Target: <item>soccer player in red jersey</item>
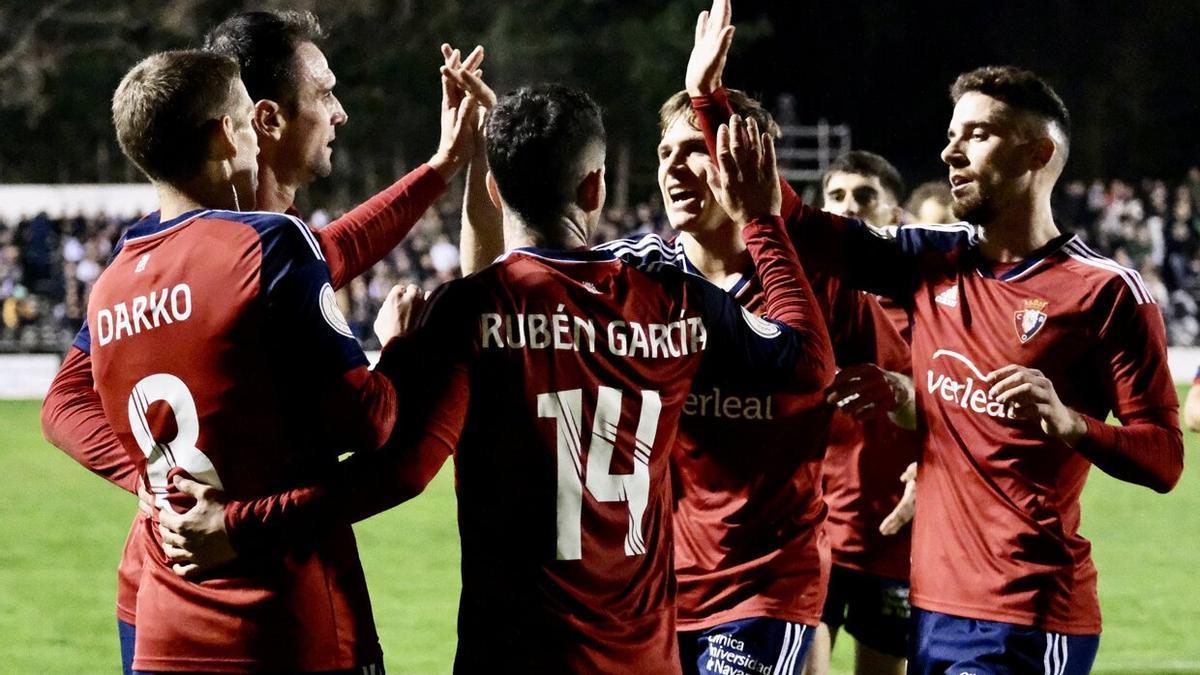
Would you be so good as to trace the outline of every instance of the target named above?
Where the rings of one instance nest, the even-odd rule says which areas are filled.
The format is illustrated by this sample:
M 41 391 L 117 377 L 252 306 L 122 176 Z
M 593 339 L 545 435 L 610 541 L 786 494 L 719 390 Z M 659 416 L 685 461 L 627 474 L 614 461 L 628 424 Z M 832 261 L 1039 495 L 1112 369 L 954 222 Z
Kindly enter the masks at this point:
M 242 67 L 242 77 L 255 104 L 254 127 L 259 139 L 257 209 L 298 215 L 292 203 L 298 189 L 315 177 L 329 175 L 331 143 L 336 129 L 348 119 L 332 88 L 336 81 L 318 46 L 325 33 L 311 13 L 285 12 L 245 12 L 226 19 L 207 35 L 207 49 L 236 58 Z M 392 250 L 445 188 L 462 163 L 449 152 L 453 141 L 447 132 L 453 128 L 444 122 L 439 151 L 425 164 L 326 227 L 313 231 L 329 267 L 333 289 L 341 288 Z M 136 491 L 138 473 L 106 421 L 93 382 L 90 357 L 90 338 L 86 325 L 79 333 L 48 393 L 42 409 L 42 425 L 46 438 L 86 467 L 128 491 Z M 117 617 L 125 672 L 130 671 L 133 653 L 136 593 L 144 552 L 141 538 L 132 535 L 142 526 L 139 514 L 127 539 L 118 575 Z M 476 66 L 482 54 L 478 50 L 467 58 L 467 66 Z
M 900 477 L 915 472 L 921 437 L 896 425 L 883 413 L 912 402 L 911 359 L 906 341 L 890 339 L 893 334 L 885 331 L 878 336 L 874 351 L 879 360 L 842 368 L 830 389 L 828 400 L 841 404 L 833 419 L 822 474 L 824 498 L 829 509 L 824 528 L 830 540 L 832 563 L 828 592 L 805 672 L 814 675 L 827 674 L 832 646 L 842 625 L 856 641 L 855 671 L 861 675 L 904 674 L 910 611 L 908 600 L 910 529 L 915 494 L 912 481 L 902 481 Z M 858 218 L 886 236 L 894 236 L 904 214 L 898 204 L 905 191 L 899 172 L 881 156 L 865 151 L 852 151 L 835 159 L 823 175 L 822 190 L 825 211 Z M 910 335 L 910 318 L 904 308 L 885 298 L 876 298 L 900 336 Z
M 494 265 L 447 285 L 434 296 L 415 335 L 387 345 L 376 370 L 405 377 L 402 398 L 423 403 L 412 413 L 428 420 L 414 447 L 427 476 L 452 452 L 455 459 L 463 565 L 456 671 L 679 673 L 671 563 L 671 488 L 669 456 L 694 378 L 720 374 L 729 382 L 762 380 L 818 396 L 830 378 L 830 343 L 810 288 L 783 234 L 770 140 L 734 119 L 720 133 L 719 170 L 710 164 L 715 191 L 740 224 L 774 320 L 759 319 L 710 283 L 665 264 L 626 262 L 607 252 L 584 249 L 603 205 L 604 132 L 597 107 L 580 92 L 552 85 L 523 89 L 500 100 L 487 123 L 488 189 L 502 209 L 506 241 L 516 247 Z M 217 525 L 228 524 L 235 541 L 298 513 L 310 517 L 322 501 L 340 516 L 364 514 L 353 502 L 381 497 L 377 470 L 353 471 L 321 489 L 251 504 L 229 503 Z M 175 528 L 190 517 L 163 513 L 163 525 Z M 391 462 L 412 463 L 411 452 L 399 452 Z M 372 455 L 360 453 L 343 464 L 348 468 Z
M 1168 368 L 1162 316 L 1137 273 L 1100 256 L 1072 235 L 1058 233 L 1049 200 L 1069 153 L 1070 117 L 1060 97 L 1037 75 L 1012 67 L 986 67 L 960 75 L 950 90 L 955 106 L 942 159 L 948 166 L 957 226 L 902 227 L 894 240 L 879 237 L 864 223 L 804 207 L 791 235 L 798 248 L 821 252 L 815 259 L 854 284 L 906 303 L 914 317 L 912 349 L 920 423 L 926 434 L 918 478 L 911 581 L 914 622 L 909 673 L 1089 672 L 1099 643 L 1100 615 L 1090 545 L 1079 533 L 1079 495 L 1091 464 L 1116 477 L 1166 493 L 1176 484 L 1182 471 L 1183 451 L 1176 396 Z M 696 103 L 716 121 L 728 109 L 718 88 Z M 1104 423 L 1110 413 L 1122 426 Z
M 685 408 L 671 464 L 675 483 L 675 572 L 679 584 L 678 629 L 685 672 L 718 672 L 730 668 L 768 668 L 781 673 L 799 672 L 821 613 L 830 564 L 821 526 L 825 510 L 820 488 L 820 467 L 833 410 L 820 396 L 800 395 L 765 383 L 710 376 L 697 378 Z M 666 263 L 726 288 L 743 307 L 758 315 L 767 311 L 760 280 L 756 277 L 738 227 L 708 187 L 704 172 L 711 161 L 686 92 L 679 92 L 660 111 L 659 182 L 669 221 L 680 235 L 670 242 L 651 234 L 597 246 L 628 260 Z M 879 361 L 877 345 L 893 344 L 902 355 L 904 343 L 872 299 L 824 274 L 811 282 L 833 338 L 839 364 L 848 365 Z M 758 103 L 739 93 L 734 99 L 734 112 L 773 132 L 776 125 Z M 700 64 L 710 43 L 698 40 L 692 63 Z M 480 100 L 488 99 L 485 89 L 467 74 L 468 84 Z M 471 232 L 472 218 L 466 217 L 463 232 Z M 479 213 L 468 200 L 468 216 Z
M 389 381 L 367 370 L 365 358 L 335 304 L 328 268 L 314 237 L 300 220 L 287 215 L 231 210 L 255 203 L 258 149 L 253 104 L 240 79 L 236 60 L 209 52 L 181 51 L 150 56 L 127 73 L 113 97 L 113 121 L 122 150 L 151 180 L 160 195 L 160 216 L 141 221 L 126 233 L 89 298 L 90 351 L 97 392 L 110 425 L 161 507 L 187 501 L 169 483 L 177 473 L 246 497 L 293 485 L 333 464 L 342 448 L 375 448 L 391 433 L 397 399 Z M 315 532 L 302 546 L 247 555 L 197 584 L 179 579 L 162 553 L 157 529 L 147 524 L 134 535 L 148 540 L 137 595 L 134 671 L 341 672 L 379 666 L 381 656 L 352 533 L 348 526 Z

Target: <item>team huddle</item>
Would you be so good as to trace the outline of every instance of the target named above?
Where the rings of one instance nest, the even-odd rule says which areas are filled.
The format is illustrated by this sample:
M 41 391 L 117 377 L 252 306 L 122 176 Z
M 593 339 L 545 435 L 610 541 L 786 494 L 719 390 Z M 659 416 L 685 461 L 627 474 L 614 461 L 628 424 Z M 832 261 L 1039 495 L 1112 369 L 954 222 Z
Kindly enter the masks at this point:
M 920 225 L 900 207 L 904 181 L 882 156 L 854 151 L 832 163 L 821 184 L 824 210 L 805 203 L 776 171 L 776 123 L 759 103 L 721 81 L 734 33 L 728 0 L 699 15 L 683 89 L 659 110 L 658 180 L 673 238 L 648 235 L 591 245 L 605 201 L 605 131 L 599 107 L 581 90 L 547 83 L 496 96 L 482 75 L 483 50 L 443 49 L 440 143 L 429 161 L 326 227 L 310 230 L 293 207 L 297 189 L 332 170 L 330 143 L 348 116 L 338 100 L 316 17 L 300 12 L 243 12 L 210 30 L 203 49 L 155 53 L 129 70 L 112 97 L 113 122 L 122 151 L 156 185 L 161 207 L 125 232 L 90 296 L 86 319 L 46 399 L 42 421 L 47 438 L 86 467 L 142 498 L 119 567 L 117 617 L 125 672 L 384 673 L 383 657 L 351 525 L 415 497 L 453 457 L 462 563 L 455 672 L 824 675 L 840 629 L 855 638 L 857 673 L 1089 673 L 1102 629 L 1090 543 L 1078 534 L 1080 495 L 1090 467 L 1164 493 L 1180 479 L 1184 452 L 1161 312 L 1139 277 L 1054 226 L 1049 197 L 1070 153 L 1070 115 L 1055 91 L 1033 73 L 1004 65 L 965 72 L 951 86 L 953 113 L 941 157 L 950 172 L 945 212 Z M 373 369 L 337 305 L 336 292 L 388 254 L 459 174 L 464 174 L 463 274 L 425 297 L 414 287 L 394 288 L 374 324 L 383 349 Z

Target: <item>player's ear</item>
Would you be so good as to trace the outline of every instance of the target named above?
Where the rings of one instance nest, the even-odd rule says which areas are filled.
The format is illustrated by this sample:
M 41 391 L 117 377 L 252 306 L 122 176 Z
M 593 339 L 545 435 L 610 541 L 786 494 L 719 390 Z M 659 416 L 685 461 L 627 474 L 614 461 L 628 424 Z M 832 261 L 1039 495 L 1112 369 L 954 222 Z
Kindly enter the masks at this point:
M 604 170 L 600 168 L 587 174 L 576 188 L 576 205 L 585 212 L 590 213 L 599 209 L 603 205 L 604 195 Z
M 491 202 L 495 208 L 499 209 L 503 208 L 498 186 L 492 172 L 489 170 L 486 175 L 485 181 L 488 195 Z
M 237 154 L 237 149 L 235 126 L 235 121 L 228 115 L 224 115 L 216 126 L 210 141 L 210 152 L 213 158 L 219 161 L 234 158 Z
M 268 99 L 262 99 L 255 103 L 253 121 L 254 128 L 260 139 L 269 138 L 278 141 L 282 135 L 286 122 L 282 113 L 281 106 L 277 103 Z
M 1031 142 L 1031 159 L 1032 168 L 1037 169 L 1045 168 L 1053 159 L 1056 148 L 1054 141 L 1048 136 L 1043 136 Z

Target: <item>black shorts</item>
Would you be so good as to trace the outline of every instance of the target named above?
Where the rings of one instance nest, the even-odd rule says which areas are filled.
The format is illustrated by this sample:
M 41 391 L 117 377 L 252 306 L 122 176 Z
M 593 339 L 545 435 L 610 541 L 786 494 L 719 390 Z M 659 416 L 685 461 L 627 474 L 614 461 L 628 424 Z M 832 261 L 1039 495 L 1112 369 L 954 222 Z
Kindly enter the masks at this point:
M 821 619 L 833 632 L 842 627 L 859 642 L 877 651 L 900 658 L 906 657 L 910 624 L 909 586 L 908 582 L 874 575 L 834 565 L 831 571 L 828 593 Z

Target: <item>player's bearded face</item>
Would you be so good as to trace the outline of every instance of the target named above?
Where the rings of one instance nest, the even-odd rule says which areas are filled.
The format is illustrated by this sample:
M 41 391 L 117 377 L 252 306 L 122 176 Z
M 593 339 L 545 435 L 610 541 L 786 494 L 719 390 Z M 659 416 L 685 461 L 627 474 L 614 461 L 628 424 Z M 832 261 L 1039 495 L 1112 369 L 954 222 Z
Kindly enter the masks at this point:
M 948 133 L 948 143 L 940 155 L 949 168 L 952 200 L 951 210 L 956 218 L 979 224 L 987 224 L 995 219 L 998 206 L 1019 197 L 1020 192 L 1030 189 L 1031 180 L 1026 160 L 1026 140 L 1016 114 L 1001 101 L 976 92 L 969 92 L 961 97 L 956 105 Z
M 704 176 L 704 168 L 711 163 L 702 132 L 690 125 L 685 116 L 680 116 L 668 127 L 661 140 L 658 149 L 658 180 L 668 221 L 674 230 L 685 232 L 700 232 L 713 230 L 728 222 L 729 218 L 710 191 Z
M 320 49 L 311 43 L 298 44 L 294 57 L 297 85 L 294 110 L 286 110 L 287 124 L 280 142 L 280 159 L 304 182 L 329 175 L 332 170 L 332 146 L 337 128 L 349 119 L 333 91 L 336 79 Z

